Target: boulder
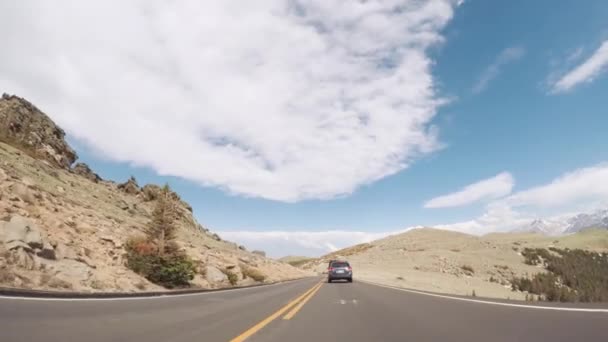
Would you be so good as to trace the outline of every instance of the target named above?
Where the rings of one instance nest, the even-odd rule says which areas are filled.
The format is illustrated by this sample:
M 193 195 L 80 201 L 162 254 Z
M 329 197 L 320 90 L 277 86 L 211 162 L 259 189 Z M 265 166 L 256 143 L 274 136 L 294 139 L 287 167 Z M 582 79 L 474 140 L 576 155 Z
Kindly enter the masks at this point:
M 97 266 L 93 260 L 87 256 L 80 256 L 75 259 L 75 260 L 84 264 L 93 269 L 96 269 L 97 267 Z
M 20 183 L 15 183 L 8 189 L 10 189 L 10 193 L 14 196 L 29 204 L 34 204 L 35 202 L 35 197 L 34 192 L 30 189 L 24 184 Z
M 258 250 L 254 250 L 253 252 L 252 250 L 252 253 L 260 256 L 265 257 L 266 255 L 267 254 L 263 251 Z
M 125 201 L 121 199 L 117 201 L 117 207 L 121 209 L 122 210 L 126 210 L 130 208 L 129 204 Z
M 67 280 L 74 283 L 87 280 L 92 276 L 91 268 L 87 265 L 83 263 L 73 260 L 64 260 L 60 262 L 49 263 L 47 267 L 52 271 L 56 273 L 58 277 L 62 279 Z
M 193 286 L 201 288 L 207 288 L 209 287 L 209 283 L 204 277 L 199 274 L 196 274 L 194 278 L 190 282 Z
M 109 235 L 105 235 L 100 237 L 101 240 L 109 242 L 115 247 L 113 248 L 122 248 L 123 244 L 121 240 L 115 237 Z
M 257 283 L 256 281 L 249 277 L 245 278 L 238 281 L 238 285 L 243 286 L 253 285 Z
M 42 258 L 50 260 L 56 260 L 56 253 L 52 245 L 49 243 L 45 241 L 41 250 L 40 250 L 35 254 Z
M 32 222 L 26 218 L 19 216 L 13 216 L 9 222 L 4 224 L 4 242 L 9 243 L 13 241 L 21 241 L 33 248 L 43 248 L 43 242 L 42 235 L 38 227 Z
M 160 193 L 161 189 L 158 185 L 152 184 L 147 184 L 142 188 L 143 196 L 143 200 L 146 201 L 152 201 L 157 199 Z
M 128 194 L 135 195 L 140 194 L 141 190 L 135 178 L 133 177 L 132 177 L 126 182 L 118 185 L 118 188 L 124 192 Z
M 149 217 L 150 216 L 150 212 L 143 206 L 141 205 L 133 204 L 133 208 L 136 213 L 145 217 Z
M 75 226 L 78 233 L 85 234 L 93 234 L 98 231 L 97 230 L 96 228 L 89 224 L 81 221 Z M 70 222 L 74 222 L 72 221 L 67 221 Z
M 248 264 L 252 261 L 250 257 L 244 256 L 243 257 L 239 257 L 238 260 L 246 264 Z
M 99 175 L 92 171 L 90 167 L 85 163 L 76 163 L 72 169 L 71 171 L 75 174 L 79 175 L 95 183 L 102 181 L 102 179 Z
M 27 270 L 33 270 L 39 267 L 39 263 L 37 263 L 33 256 L 24 248 L 15 248 L 17 249 L 10 250 L 7 255 L 7 259 L 8 263 Z
M 1 168 L 0 169 L 0 182 L 4 182 L 4 181 L 8 180 L 8 176 L 5 171 Z
M 11 250 L 23 249 L 27 252 L 33 252 L 33 249 L 28 245 L 24 242 L 20 240 L 13 240 L 5 243 L 5 248 L 10 251 Z
M 116 279 L 115 280 L 116 287 L 124 292 L 130 292 L 134 291 L 135 287 L 135 285 L 131 279 L 121 277 Z
M 228 280 L 228 277 L 222 271 L 217 268 L 213 266 L 207 266 L 206 268 L 205 277 L 206 275 L 206 280 L 211 283 L 219 283 L 224 282 Z
M 59 259 L 70 259 L 74 260 L 78 258 L 77 254 L 74 250 L 62 243 L 58 243 L 55 249 L 56 258 Z

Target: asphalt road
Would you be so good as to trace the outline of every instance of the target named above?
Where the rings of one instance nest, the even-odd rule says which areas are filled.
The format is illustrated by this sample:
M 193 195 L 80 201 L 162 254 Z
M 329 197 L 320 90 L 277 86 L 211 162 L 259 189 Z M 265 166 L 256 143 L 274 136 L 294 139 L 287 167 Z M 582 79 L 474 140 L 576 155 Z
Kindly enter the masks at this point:
M 0 342 L 27 341 L 63 342 L 68 341 L 106 342 L 111 341 L 152 342 L 159 341 L 260 341 L 468 341 L 608 341 L 608 312 L 577 312 L 535 309 L 478 303 L 400 291 L 359 282 L 324 284 L 318 277 L 303 280 L 276 285 L 231 291 L 170 297 L 110 300 L 31 300 L 0 298 Z

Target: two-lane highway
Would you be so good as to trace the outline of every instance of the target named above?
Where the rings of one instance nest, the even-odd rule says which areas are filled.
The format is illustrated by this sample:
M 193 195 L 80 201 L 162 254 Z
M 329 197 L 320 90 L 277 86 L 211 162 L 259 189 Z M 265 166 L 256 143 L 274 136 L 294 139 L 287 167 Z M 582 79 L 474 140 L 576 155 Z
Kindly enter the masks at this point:
M 407 292 L 357 282 L 324 284 L 315 297 L 310 300 L 296 317 L 290 320 L 277 320 L 258 333 L 251 341 L 407 341 L 603 341 L 608 341 L 608 312 L 576 312 L 553 310 L 543 310 L 490 304 L 450 299 Z
M 0 298 L 0 342 L 45 340 L 49 342 L 58 341 L 177 341 L 339 341 L 501 341 L 608 341 L 608 312 L 549 310 L 500 305 L 460 300 L 402 291 L 359 282 L 327 284 L 317 277 L 283 284 L 231 291 L 170 297 L 108 300 L 32 300 Z

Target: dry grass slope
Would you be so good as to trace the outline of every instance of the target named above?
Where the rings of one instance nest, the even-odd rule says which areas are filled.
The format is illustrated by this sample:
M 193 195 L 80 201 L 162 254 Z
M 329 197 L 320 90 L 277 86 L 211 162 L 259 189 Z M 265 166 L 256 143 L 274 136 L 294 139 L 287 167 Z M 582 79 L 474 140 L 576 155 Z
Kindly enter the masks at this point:
M 528 233 L 497 233 L 484 236 L 474 236 L 456 232 L 427 228 L 413 230 L 365 244 L 355 246 L 332 253 L 304 264 L 303 268 L 321 273 L 326 269 L 328 259 L 346 258 L 353 266 L 356 278 L 402 287 L 452 294 L 487 297 L 518 299 L 524 300 L 532 297 L 528 292 L 512 290 L 512 279 L 533 276 L 546 271 L 542 266 L 526 264 L 523 253 L 526 248 L 558 248 L 583 249 L 587 251 L 598 252 L 608 251 L 608 230 L 592 230 L 557 238 Z

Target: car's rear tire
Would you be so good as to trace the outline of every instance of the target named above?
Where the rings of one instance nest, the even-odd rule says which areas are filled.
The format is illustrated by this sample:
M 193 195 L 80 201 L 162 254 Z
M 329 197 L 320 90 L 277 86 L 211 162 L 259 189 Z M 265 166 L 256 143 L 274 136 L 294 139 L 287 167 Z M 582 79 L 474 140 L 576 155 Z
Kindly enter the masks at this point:
M 332 279 L 330 278 L 328 278 L 328 283 L 331 283 L 332 281 Z
M 352 278 L 348 278 L 348 282 L 351 283 L 353 282 L 353 279 Z

